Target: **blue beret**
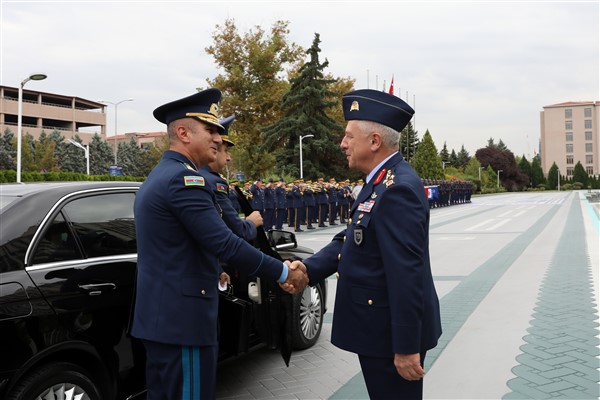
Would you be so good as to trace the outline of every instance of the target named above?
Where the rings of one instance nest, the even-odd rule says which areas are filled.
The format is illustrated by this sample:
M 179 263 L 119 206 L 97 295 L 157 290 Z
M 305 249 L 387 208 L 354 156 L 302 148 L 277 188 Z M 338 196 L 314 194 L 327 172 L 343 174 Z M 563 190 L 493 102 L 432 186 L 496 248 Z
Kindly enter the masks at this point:
M 231 116 L 225 118 L 221 120 L 219 120 L 219 124 L 223 126 L 224 130 L 223 134 L 221 134 L 222 141 L 228 144 L 230 147 L 235 145 L 235 144 L 228 136 L 228 132 L 230 124 L 235 120 L 235 115 L 231 115 Z
M 219 128 L 219 132 L 224 132 L 224 127 L 218 122 L 218 104 L 221 99 L 221 91 L 215 88 L 211 88 L 199 92 L 192 95 L 163 105 L 155 109 L 153 113 L 154 117 L 159 121 L 166 124 L 178 119 L 190 117 Z
M 370 89 L 363 89 L 347 93 L 342 97 L 343 109 L 345 120 L 365 120 L 375 122 L 389 127 L 399 132 L 401 132 L 413 116 L 414 111 L 409 105 L 399 98 L 395 96 L 381 91 Z

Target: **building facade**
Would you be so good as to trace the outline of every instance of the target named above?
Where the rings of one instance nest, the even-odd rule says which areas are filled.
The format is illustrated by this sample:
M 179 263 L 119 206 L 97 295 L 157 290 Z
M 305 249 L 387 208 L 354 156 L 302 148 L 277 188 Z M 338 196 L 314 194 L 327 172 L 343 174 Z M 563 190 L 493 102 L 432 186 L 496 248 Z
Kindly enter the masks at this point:
M 541 133 L 540 137 L 541 151 L 541 164 L 543 171 L 546 175 L 554 162 L 558 166 L 560 174 L 568 178 L 572 176 L 575 165 L 580 162 L 589 176 L 600 174 L 600 151 L 599 134 L 600 116 L 599 111 L 600 101 L 591 102 L 568 102 L 544 106 L 540 116 Z
M 52 133 L 55 129 L 61 132 L 62 136 L 68 139 L 77 134 L 82 140 L 83 144 L 88 144 L 97 132 L 103 140 L 106 140 L 106 105 L 101 103 L 76 97 L 28 90 L 24 89 L 22 103 L 22 135 L 29 134 L 37 141 L 43 130 L 46 134 Z M 16 135 L 17 131 L 18 109 L 18 88 L 14 87 L 0 86 L 0 127 L 2 134 L 8 128 Z

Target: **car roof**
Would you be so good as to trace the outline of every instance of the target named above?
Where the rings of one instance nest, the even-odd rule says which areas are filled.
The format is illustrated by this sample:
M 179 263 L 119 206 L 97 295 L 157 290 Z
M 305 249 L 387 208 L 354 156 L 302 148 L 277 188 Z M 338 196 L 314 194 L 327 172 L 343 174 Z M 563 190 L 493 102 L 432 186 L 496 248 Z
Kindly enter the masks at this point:
M 0 184 L 0 196 L 22 196 L 42 191 L 55 190 L 61 191 L 64 190 L 70 191 L 77 190 L 82 190 L 100 188 L 127 187 L 138 187 L 142 184 L 140 182 L 120 181 L 66 181 L 64 182 L 39 182 L 15 184 Z
M 35 197 L 42 196 L 50 202 L 53 202 L 64 196 L 74 192 L 103 189 L 130 188 L 138 188 L 141 184 L 140 182 L 118 181 L 68 181 L 66 182 L 41 182 L 18 184 L 0 184 L 0 212 L 6 211 L 17 198 Z

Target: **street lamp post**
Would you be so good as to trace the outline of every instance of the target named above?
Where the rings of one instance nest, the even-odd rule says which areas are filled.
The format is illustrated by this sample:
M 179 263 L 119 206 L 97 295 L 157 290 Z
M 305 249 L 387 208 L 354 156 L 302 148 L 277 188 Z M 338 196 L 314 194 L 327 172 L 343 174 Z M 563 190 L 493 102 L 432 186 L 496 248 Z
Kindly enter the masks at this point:
M 84 150 L 85 154 L 86 162 L 86 168 L 87 174 L 89 177 L 90 173 L 89 154 L 89 145 L 86 144 L 85 147 L 83 145 L 76 141 L 72 139 L 68 139 L 69 142 L 74 145 Z
M 499 187 L 500 179 L 499 181 L 500 172 L 503 172 L 503 170 L 498 170 L 497 173 L 497 189 L 499 189 Z
M 303 179 L 303 166 L 302 147 L 302 143 L 303 139 L 307 138 L 314 137 L 313 133 L 308 135 L 303 135 L 305 136 L 300 135 L 299 138 L 299 142 L 300 152 L 299 157 L 300 155 L 300 179 Z
M 21 159 L 22 137 L 22 116 L 23 88 L 26 83 L 31 80 L 43 80 L 47 78 L 47 75 L 40 73 L 36 73 L 34 74 L 30 74 L 26 79 L 21 82 L 18 93 L 18 108 L 17 131 L 17 173 L 16 182 L 21 184 Z
M 117 126 L 118 118 L 117 120 L 118 112 L 118 105 L 124 102 L 131 101 L 135 100 L 132 98 L 128 98 L 130 99 L 126 99 L 116 102 L 114 102 L 103 100 L 98 101 L 101 103 L 105 103 L 114 105 L 115 111 L 115 121 L 114 142 L 114 165 L 117 166 L 117 142 L 116 137 L 118 133 Z

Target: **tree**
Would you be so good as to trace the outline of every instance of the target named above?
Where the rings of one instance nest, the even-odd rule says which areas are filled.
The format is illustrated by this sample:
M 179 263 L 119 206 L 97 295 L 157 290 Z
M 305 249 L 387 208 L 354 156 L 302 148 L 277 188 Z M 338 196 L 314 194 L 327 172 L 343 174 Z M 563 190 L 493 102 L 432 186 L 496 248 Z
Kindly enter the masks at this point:
M 57 172 L 59 169 L 55 152 L 56 143 L 42 130 L 42 131 L 38 140 L 34 146 L 34 157 L 36 165 L 36 170 L 40 171 L 53 172 Z
M 223 25 L 218 25 L 212 36 L 214 44 L 205 49 L 208 54 L 212 55 L 218 68 L 225 71 L 213 79 L 207 79 L 209 86 L 220 88 L 224 96 L 221 108 L 221 115 L 235 114 L 237 118 L 232 127 L 231 135 L 236 144 L 232 149 L 233 165 L 250 177 L 260 177 L 275 166 L 275 156 L 261 149 L 262 144 L 261 129 L 274 123 L 281 117 L 280 107 L 283 94 L 289 90 L 288 76 L 297 70 L 302 59 L 303 49 L 294 43 L 288 43 L 289 22 L 276 21 L 267 35 L 261 26 L 257 26 L 242 36 L 238 32 L 234 19 L 227 19 Z
M 76 146 L 68 142 L 63 142 L 61 146 L 62 148 L 60 152 L 63 158 L 60 159 L 61 165 L 61 171 L 70 172 L 76 172 L 84 174 L 86 173 L 86 165 L 85 152 Z M 82 140 L 77 133 L 71 139 L 81 144 Z
M 532 159 L 531 168 L 531 174 L 530 178 L 532 187 L 536 188 L 540 185 L 545 183 L 544 173 L 541 167 L 541 158 L 539 154 Z
M 21 166 L 22 172 L 31 172 L 38 171 L 35 160 L 34 155 L 34 140 L 32 135 L 28 133 L 22 134 L 21 151 Z M 17 145 L 17 139 L 15 139 L 15 149 Z
M 144 149 L 143 150 L 142 155 L 141 176 L 147 176 L 151 171 L 160 161 L 164 152 L 169 149 L 169 141 L 166 135 L 161 138 L 156 140 L 155 143 Z
M 456 166 L 458 165 L 458 157 L 456 153 L 453 149 L 449 157 L 449 161 L 451 165 Z
M 16 170 L 16 148 L 13 148 L 12 143 L 14 139 L 14 135 L 12 131 L 7 127 L 4 132 L 0 139 L 0 170 Z
M 559 187 L 560 172 L 555 162 L 554 161 L 548 172 L 547 184 L 546 185 L 547 189 L 559 189 L 558 185 Z
M 518 191 L 522 190 L 528 185 L 529 180 L 528 176 L 522 173 L 517 167 L 513 153 L 508 150 L 501 150 L 501 146 L 489 146 L 487 147 L 478 149 L 475 155 L 476 157 L 483 167 L 491 166 L 495 172 L 501 170 L 500 179 L 505 189 L 509 191 Z
M 479 191 L 481 188 L 480 169 L 481 165 L 476 157 L 471 157 L 469 162 L 464 169 L 465 179 L 477 182 Z
M 109 166 L 113 164 L 114 160 L 114 154 L 109 144 L 101 139 L 97 132 L 95 133 L 89 146 L 90 166 L 90 174 L 97 175 L 108 174 L 109 170 Z
M 580 161 L 578 161 L 573 170 L 573 183 L 577 182 L 582 183 L 584 188 L 587 188 L 589 176 L 588 175 Z
M 414 156 L 417 150 L 419 140 L 418 137 L 418 132 L 414 131 L 412 123 L 410 121 L 407 125 L 402 131 L 400 137 L 400 152 L 406 160 L 410 162 Z
M 329 100 L 335 95 L 328 88 L 334 80 L 324 79 L 322 70 L 328 66 L 327 59 L 324 63 L 319 63 L 320 37 L 316 32 L 312 45 L 307 52 L 309 59 L 299 70 L 299 75 L 291 79 L 291 85 L 289 90 L 284 96 L 281 108 L 285 115 L 275 123 L 263 129 L 264 150 L 275 153 L 277 164 L 277 170 L 280 175 L 299 176 L 299 135 L 314 135 L 310 139 L 303 143 L 303 167 L 304 175 L 314 179 L 327 173 L 340 177 L 340 173 L 345 169 L 345 160 L 336 140 L 344 128 L 326 114 L 326 110 L 337 105 L 338 101 Z
M 455 167 L 456 167 L 460 170 L 464 170 L 464 169 L 467 165 L 469 162 L 471 157 L 464 147 L 464 145 L 462 145 L 460 150 L 456 157 L 456 162 Z
M 442 161 L 447 162 L 449 161 L 450 154 L 448 151 L 447 146 L 445 141 L 442 149 L 439 154 Z
M 521 171 L 521 172 L 529 177 L 530 185 L 533 185 L 533 177 L 531 165 L 524 154 L 518 163 L 519 170 Z
M 131 137 L 130 141 L 126 143 L 119 143 L 118 148 L 118 154 L 120 158 L 119 164 L 122 168 L 123 175 L 136 176 L 143 176 L 142 150 L 138 146 L 134 137 Z
M 420 177 L 424 179 L 444 179 L 444 172 L 442 168 L 442 161 L 438 153 L 432 138 L 428 130 L 427 129 L 419 145 L 418 149 L 414 157 L 410 163 Z

